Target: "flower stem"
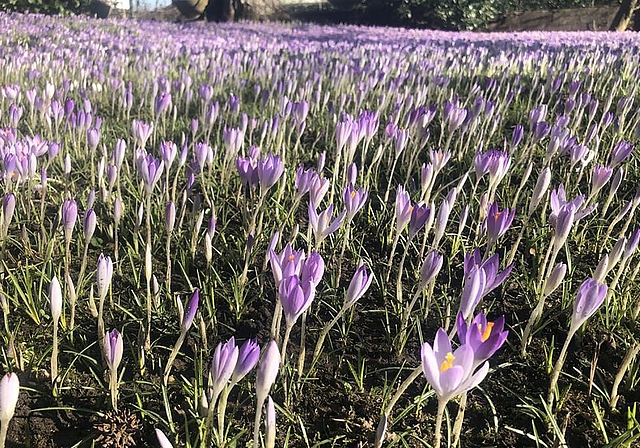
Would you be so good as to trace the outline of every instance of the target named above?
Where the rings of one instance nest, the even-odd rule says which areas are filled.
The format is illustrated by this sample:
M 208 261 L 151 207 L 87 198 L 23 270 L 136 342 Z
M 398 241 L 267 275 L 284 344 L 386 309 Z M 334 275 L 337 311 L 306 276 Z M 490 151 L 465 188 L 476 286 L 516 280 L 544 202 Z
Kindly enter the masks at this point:
M 179 336 L 178 340 L 177 340 L 167 361 L 163 376 L 163 383 L 166 387 L 171 370 L 173 364 L 182 345 L 184 341 L 186 336 L 186 332 L 182 331 Z
M 441 430 L 444 413 L 446 407 L 447 401 L 443 400 L 438 400 L 438 407 L 435 426 L 434 431 L 435 435 L 434 444 L 434 448 L 440 448 L 441 444 L 441 436 L 442 438 Z
M 570 328 L 570 329 L 565 342 L 561 350 L 559 357 L 554 366 L 551 376 L 550 384 L 547 397 L 547 403 L 550 410 L 551 410 L 553 405 L 555 388 L 565 360 L 569 344 L 578 328 Z

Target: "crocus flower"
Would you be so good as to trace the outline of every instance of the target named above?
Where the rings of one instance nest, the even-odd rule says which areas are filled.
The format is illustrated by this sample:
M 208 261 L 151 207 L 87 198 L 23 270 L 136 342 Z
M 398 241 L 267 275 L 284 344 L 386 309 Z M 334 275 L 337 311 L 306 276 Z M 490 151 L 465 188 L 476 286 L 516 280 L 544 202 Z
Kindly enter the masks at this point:
M 321 176 L 317 173 L 313 173 L 313 178 L 311 181 L 309 191 L 309 198 L 310 202 L 316 205 L 320 205 L 330 186 L 329 179 Z
M 235 163 L 237 171 L 240 176 L 242 182 L 247 185 L 252 186 L 258 184 L 258 174 L 256 169 L 257 165 L 257 161 L 250 156 L 246 157 L 238 156 Z
M 302 283 L 297 275 L 293 275 L 282 280 L 278 290 L 284 313 L 288 326 L 293 326 L 301 314 L 309 308 L 315 296 L 315 285 L 309 281 Z
M 425 225 L 432 215 L 432 211 L 426 204 L 422 203 L 417 203 L 412 209 L 410 218 L 409 223 L 409 240 L 412 240 L 415 236 Z
M 368 193 L 365 188 L 355 189 L 351 183 L 343 191 L 343 199 L 345 204 L 347 221 L 350 222 L 358 211 L 363 207 L 366 202 L 368 197 Z
M 63 302 L 61 286 L 56 276 L 54 276 L 50 282 L 49 293 L 50 305 L 51 313 L 55 326 L 57 324 L 61 315 L 62 309 L 62 302 Z
M 489 366 L 487 361 L 474 373 L 474 365 L 475 357 L 473 349 L 469 344 L 463 344 L 453 352 L 451 342 L 445 330 L 440 328 L 436 334 L 433 347 L 425 342 L 422 346 L 421 352 L 422 366 L 425 376 L 441 402 L 447 402 L 451 399 L 477 386 L 485 377 L 488 372 Z
M 77 204 L 75 200 L 65 200 L 62 206 L 62 222 L 64 230 L 65 241 L 68 243 L 71 239 L 73 231 L 77 217 L 78 211 Z
M 611 153 L 610 157 L 610 161 L 609 165 L 613 168 L 624 161 L 633 151 L 635 149 L 633 145 L 626 141 L 619 141 L 614 147 Z
M 544 293 L 545 296 L 548 296 L 554 292 L 564 279 L 566 272 L 568 266 L 564 263 L 558 263 L 553 269 L 550 274 L 545 286 Z
M 92 207 L 85 211 L 83 222 L 83 229 L 85 241 L 90 241 L 95 231 L 96 227 L 96 214 Z
M 2 227 L 3 235 L 6 235 L 14 214 L 16 203 L 16 196 L 12 193 L 6 193 L 3 198 L 2 203 Z
M 485 313 L 478 313 L 468 327 L 462 313 L 458 313 L 456 322 L 458 337 L 462 344 L 467 344 L 472 347 L 474 355 L 474 368 L 490 358 L 504 343 L 508 335 L 508 331 L 503 331 L 505 319 L 501 316 L 493 322 L 488 321 Z
M 3 426 L 7 425 L 14 415 L 19 395 L 20 383 L 17 374 L 13 373 L 7 373 L 0 381 L 0 422 Z
M 276 287 L 279 287 L 282 279 L 294 275 L 300 275 L 304 261 L 305 256 L 304 251 L 297 251 L 293 249 L 291 243 L 288 243 L 280 254 L 278 254 L 271 248 L 269 252 L 269 261 L 273 274 Z
M 396 194 L 395 206 L 396 220 L 396 232 L 399 236 L 404 229 L 407 225 L 411 219 L 411 215 L 413 208 L 409 194 L 402 185 L 399 185 Z
M 268 153 L 266 157 L 258 160 L 256 168 L 258 180 L 263 194 L 276 183 L 284 172 L 284 164 L 280 156 Z
M 474 267 L 466 277 L 465 277 L 463 290 L 459 309 L 465 319 L 468 319 L 474 311 L 482 298 L 487 280 L 485 271 L 480 267 Z
M 271 396 L 269 396 L 267 402 L 266 408 L 265 427 L 266 436 L 265 437 L 265 448 L 275 448 L 276 422 L 275 407 Z
M 191 326 L 196 315 L 199 303 L 199 290 L 197 287 L 192 294 L 181 317 L 181 332 L 186 333 Z
M 256 365 L 260 356 L 260 347 L 255 339 L 247 339 L 239 349 L 237 362 L 231 378 L 232 383 L 237 383 L 249 373 Z
M 351 306 L 361 298 L 366 292 L 370 286 L 373 279 L 373 273 L 367 271 L 367 266 L 361 261 L 353 276 L 348 288 L 345 298 L 345 306 Z
M 423 262 L 420 270 L 420 274 L 419 289 L 422 289 L 428 284 L 435 279 L 441 268 L 443 263 L 443 257 L 437 250 L 433 249 L 426 256 Z
M 233 336 L 225 343 L 219 343 L 215 350 L 210 366 L 210 376 L 212 391 L 210 398 L 210 409 L 212 409 L 218 396 L 233 374 L 238 358 L 239 351 Z
M 584 324 L 588 318 L 592 316 L 602 304 L 607 294 L 607 286 L 592 279 L 586 279 L 579 288 L 577 294 L 574 304 L 571 325 L 570 334 Z
M 112 372 L 116 371 L 121 361 L 123 354 L 123 339 L 119 332 L 115 328 L 110 332 L 105 333 L 103 350 L 108 367 Z
M 143 179 L 145 188 L 147 194 L 151 194 L 152 191 L 157 182 L 161 177 L 164 167 L 164 163 L 161 159 L 156 159 L 153 155 L 149 154 L 145 156 L 139 155 L 137 162 L 137 166 Z
M 160 430 L 156 428 L 155 431 L 156 437 L 160 446 L 160 448 L 173 448 L 173 446 L 164 433 Z
M 510 211 L 507 207 L 501 211 L 499 209 L 496 201 L 489 206 L 486 219 L 487 237 L 491 247 L 498 239 L 501 236 L 506 232 L 512 223 L 515 215 L 515 210 Z
M 302 164 L 297 169 L 295 178 L 294 185 L 296 189 L 295 199 L 300 200 L 305 194 L 309 192 L 312 182 L 314 179 L 315 172 L 312 168 L 305 170 Z
M 308 281 L 312 283 L 317 286 L 320 282 L 323 276 L 325 267 L 324 259 L 322 257 L 318 252 L 312 251 L 308 258 L 302 262 L 302 267 L 300 273 L 300 280 L 302 284 Z
M 167 235 L 171 235 L 173 231 L 175 225 L 176 215 L 176 210 L 174 202 L 170 201 L 167 204 L 165 211 L 165 226 Z
M 483 262 L 481 253 L 479 247 L 470 254 L 465 254 L 464 261 L 464 272 L 466 276 L 471 272 L 473 268 L 478 267 L 484 271 L 486 279 L 485 285 L 483 293 L 483 297 L 490 293 L 494 289 L 498 287 L 508 276 L 513 268 L 513 264 L 511 264 L 502 271 L 498 272 L 500 264 L 499 254 L 495 254 L 493 255 Z
M 97 264 L 97 277 L 96 275 L 98 295 L 103 300 L 106 296 L 112 279 L 113 273 L 113 264 L 111 258 L 100 253 Z
M 613 173 L 613 168 L 609 166 L 601 165 L 594 165 L 591 184 L 591 195 L 595 195 L 610 179 Z
M 271 340 L 267 345 L 260 359 L 257 370 L 255 386 L 258 405 L 261 407 L 269 393 L 270 389 L 275 381 L 279 369 L 280 361 L 280 353 L 277 345 L 275 341 Z
M 325 210 L 318 214 L 315 208 L 315 204 L 311 201 L 308 208 L 309 224 L 313 231 L 314 237 L 317 245 L 320 245 L 325 238 L 339 228 L 346 214 L 346 211 L 342 211 L 332 222 L 333 214 L 333 203 Z

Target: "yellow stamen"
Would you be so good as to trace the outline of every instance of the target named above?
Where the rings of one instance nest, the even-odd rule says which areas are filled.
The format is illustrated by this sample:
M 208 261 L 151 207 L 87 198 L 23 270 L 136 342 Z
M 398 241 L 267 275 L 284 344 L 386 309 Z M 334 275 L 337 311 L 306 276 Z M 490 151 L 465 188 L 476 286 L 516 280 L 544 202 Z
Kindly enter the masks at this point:
M 356 194 L 356 191 L 355 190 L 351 192 L 351 197 L 352 199 L 355 198 Z
M 411 205 L 409 208 L 409 212 L 412 212 L 414 207 Z
M 294 256 L 292 253 L 288 258 L 289 258 L 289 261 L 293 261 L 295 257 Z
M 445 357 L 444 361 L 441 363 L 440 368 L 440 372 L 443 373 L 453 367 L 453 361 L 456 359 L 450 351 Z
M 478 323 L 478 328 L 481 333 L 481 341 L 484 342 L 491 336 L 493 325 L 494 327 L 494 322 L 488 322 L 483 332 L 482 325 Z

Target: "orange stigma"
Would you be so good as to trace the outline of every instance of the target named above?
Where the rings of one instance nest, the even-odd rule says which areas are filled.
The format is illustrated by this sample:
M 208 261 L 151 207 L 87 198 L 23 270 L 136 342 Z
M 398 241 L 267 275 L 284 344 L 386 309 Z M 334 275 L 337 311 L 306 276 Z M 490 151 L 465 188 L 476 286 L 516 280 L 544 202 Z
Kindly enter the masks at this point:
M 441 363 L 440 368 L 440 372 L 443 373 L 453 367 L 453 361 L 456 359 L 450 351 L 445 357 L 444 361 Z

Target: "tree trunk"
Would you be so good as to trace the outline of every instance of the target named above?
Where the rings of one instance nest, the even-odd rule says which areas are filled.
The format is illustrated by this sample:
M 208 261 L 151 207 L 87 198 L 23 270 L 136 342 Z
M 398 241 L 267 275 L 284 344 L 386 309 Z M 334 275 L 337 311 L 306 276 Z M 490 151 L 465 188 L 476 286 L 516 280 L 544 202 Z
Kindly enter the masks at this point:
M 638 0 L 623 0 L 616 14 L 610 27 L 610 30 L 615 31 L 623 31 L 627 29 L 631 21 L 632 17 L 634 13 L 638 7 Z

